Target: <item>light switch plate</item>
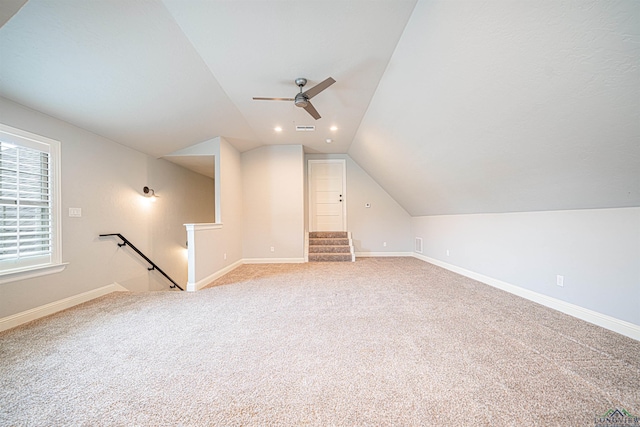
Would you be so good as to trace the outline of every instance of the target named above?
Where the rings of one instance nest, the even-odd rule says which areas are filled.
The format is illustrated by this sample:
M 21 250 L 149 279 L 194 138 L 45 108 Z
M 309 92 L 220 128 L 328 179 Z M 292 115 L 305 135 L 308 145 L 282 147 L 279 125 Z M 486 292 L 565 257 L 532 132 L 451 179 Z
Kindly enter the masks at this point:
M 82 212 L 81 208 L 69 208 L 69 217 L 80 217 L 82 216 Z

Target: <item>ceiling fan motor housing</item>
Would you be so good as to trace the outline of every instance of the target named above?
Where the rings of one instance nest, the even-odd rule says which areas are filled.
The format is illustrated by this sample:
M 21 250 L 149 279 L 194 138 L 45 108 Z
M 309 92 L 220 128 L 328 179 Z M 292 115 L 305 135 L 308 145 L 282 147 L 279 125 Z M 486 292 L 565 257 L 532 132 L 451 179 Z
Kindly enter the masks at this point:
M 308 103 L 308 98 L 302 93 L 298 93 L 300 94 L 297 94 L 294 101 L 296 106 L 302 108 L 307 107 Z

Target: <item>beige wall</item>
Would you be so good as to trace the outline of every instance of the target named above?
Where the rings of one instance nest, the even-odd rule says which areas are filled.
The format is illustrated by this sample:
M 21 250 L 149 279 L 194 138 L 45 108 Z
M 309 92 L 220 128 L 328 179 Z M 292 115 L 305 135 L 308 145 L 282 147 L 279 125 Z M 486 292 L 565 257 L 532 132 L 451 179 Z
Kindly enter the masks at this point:
M 61 121 L 0 98 L 0 116 L 4 124 L 61 141 L 62 186 L 62 259 L 69 264 L 63 272 L 15 282 L 0 284 L 0 318 L 99 288 L 116 282 L 134 289 L 144 289 L 157 286 L 168 288 L 167 282 L 154 271 L 147 271 L 147 265 L 128 248 L 119 248 L 114 238 L 98 239 L 100 233 L 122 233 L 181 285 L 186 284 L 187 274 L 185 251 L 186 233 L 182 224 L 189 222 L 209 222 L 212 216 L 213 196 L 213 180 L 163 160 L 158 160 Z M 154 189 L 160 197 L 155 204 L 148 203 L 141 195 L 145 184 Z M 68 218 L 69 207 L 82 208 L 82 218 Z
M 242 153 L 244 221 L 243 234 L 243 256 L 248 262 L 273 261 L 300 261 L 304 259 L 304 155 L 302 145 L 286 146 L 267 146 Z M 269 250 L 273 247 L 274 251 Z
M 306 154 L 305 163 L 312 159 L 346 159 L 347 187 L 347 215 L 348 231 L 352 232 L 356 255 L 412 252 L 411 219 L 408 213 L 394 200 L 347 154 Z M 305 201 L 305 217 L 308 230 L 308 202 Z M 305 172 L 305 188 L 308 192 L 307 174 Z M 370 204 L 370 208 L 365 207 L 366 202 Z
M 449 264 L 494 279 L 640 326 L 640 208 L 582 210 L 429 216 L 411 218 L 414 236 L 423 238 L 423 256 Z M 557 275 L 564 276 L 564 287 L 557 286 Z
M 61 141 L 62 161 L 62 258 L 69 266 L 60 273 L 0 285 L 0 319 L 116 283 L 135 290 L 167 288 L 169 284 L 156 272 L 147 270 L 148 265 L 128 248 L 118 248 L 116 238 L 97 238 L 100 233 L 122 233 L 181 285 L 187 284 L 186 233 L 184 223 L 213 223 L 214 181 L 162 159 L 156 159 L 56 119 L 0 98 L 0 114 L 5 124 Z M 302 146 L 266 146 L 241 154 L 222 138 L 216 138 L 216 176 L 218 183 L 220 229 L 215 230 L 215 242 L 203 261 L 211 264 L 216 273 L 239 262 L 301 262 L 304 257 L 304 234 L 306 218 L 306 177 L 305 158 Z M 347 158 L 349 228 L 354 234 L 357 252 L 402 252 L 410 250 L 407 214 L 347 155 L 337 157 Z M 151 204 L 140 194 L 145 185 L 154 189 L 160 197 Z M 82 218 L 71 218 L 66 214 L 71 206 L 82 208 Z M 371 209 L 363 208 L 366 202 L 371 203 Z
M 149 186 L 154 189 L 159 196 L 149 210 L 151 220 L 148 232 L 150 258 L 157 264 L 183 288 L 187 278 L 186 263 L 186 232 L 183 224 L 197 222 L 212 222 L 214 218 L 214 184 L 212 179 L 196 173 L 166 161 L 147 158 L 149 164 L 148 175 Z M 151 274 L 149 277 L 155 289 L 166 289 L 166 279 L 158 274 Z
M 216 194 L 220 196 L 216 201 L 220 215 L 216 224 L 204 224 L 194 225 L 192 235 L 189 241 L 189 247 L 191 254 L 188 283 L 188 290 L 196 290 L 205 286 L 242 261 L 242 235 L 243 219 L 242 196 L 242 170 L 239 152 L 221 136 L 210 141 L 209 148 L 210 154 L 215 156 L 216 167 L 215 172 Z
M 223 265 L 225 267 L 234 262 L 241 260 L 243 256 L 243 247 L 242 242 L 244 218 L 243 203 L 242 161 L 240 153 L 223 138 L 220 138 L 220 210 L 221 214 L 223 247 L 224 253 L 227 253 L 227 258 Z

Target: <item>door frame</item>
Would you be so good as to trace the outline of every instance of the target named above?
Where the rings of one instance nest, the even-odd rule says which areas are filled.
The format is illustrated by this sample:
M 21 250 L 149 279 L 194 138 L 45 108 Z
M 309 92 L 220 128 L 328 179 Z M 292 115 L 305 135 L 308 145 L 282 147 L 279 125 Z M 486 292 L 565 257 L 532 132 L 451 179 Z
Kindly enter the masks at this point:
M 311 164 L 323 164 L 334 163 L 342 165 L 342 194 L 343 198 L 342 205 L 343 230 L 339 231 L 347 231 L 347 196 L 346 173 L 346 159 L 309 159 L 307 165 L 307 175 L 308 187 L 307 191 L 308 195 L 309 227 L 309 232 L 318 231 L 313 229 L 313 219 L 314 211 L 312 201 L 312 169 Z

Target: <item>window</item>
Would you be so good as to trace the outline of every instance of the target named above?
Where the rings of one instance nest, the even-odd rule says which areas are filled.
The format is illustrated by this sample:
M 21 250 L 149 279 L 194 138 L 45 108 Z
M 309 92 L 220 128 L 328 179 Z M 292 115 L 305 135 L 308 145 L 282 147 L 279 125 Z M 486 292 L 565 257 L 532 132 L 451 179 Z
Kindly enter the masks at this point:
M 0 283 L 61 271 L 64 267 L 61 263 L 60 224 L 60 205 L 59 176 L 60 142 L 0 124 Z

